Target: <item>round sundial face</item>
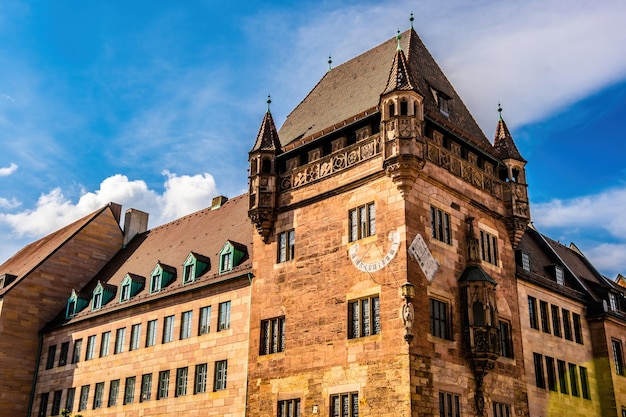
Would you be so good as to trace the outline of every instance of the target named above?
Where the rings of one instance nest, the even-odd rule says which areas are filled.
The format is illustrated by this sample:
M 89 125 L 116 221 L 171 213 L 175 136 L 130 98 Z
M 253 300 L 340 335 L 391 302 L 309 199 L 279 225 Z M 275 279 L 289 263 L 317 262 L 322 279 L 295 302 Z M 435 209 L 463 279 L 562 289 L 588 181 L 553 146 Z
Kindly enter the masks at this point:
M 387 266 L 396 255 L 400 245 L 400 233 L 397 231 L 391 231 L 388 236 L 388 244 L 382 249 L 374 242 L 368 244 L 364 244 L 361 250 L 359 243 L 355 242 L 349 249 L 349 255 L 352 262 L 356 268 L 364 272 L 375 272 L 380 270 Z

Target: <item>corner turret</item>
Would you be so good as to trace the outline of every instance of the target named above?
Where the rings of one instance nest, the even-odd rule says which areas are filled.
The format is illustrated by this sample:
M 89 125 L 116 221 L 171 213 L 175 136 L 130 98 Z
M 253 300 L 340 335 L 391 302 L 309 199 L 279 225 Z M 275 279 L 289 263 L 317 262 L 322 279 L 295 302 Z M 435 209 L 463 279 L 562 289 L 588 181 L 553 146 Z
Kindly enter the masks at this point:
M 268 95 L 268 108 L 263 119 L 255 144 L 249 154 L 249 208 L 248 215 L 264 241 L 266 243 L 271 232 L 275 219 L 276 200 L 277 196 L 277 171 L 276 158 L 282 151 L 277 131 L 269 107 L 271 101 Z
M 513 248 L 516 248 L 526 229 L 530 221 L 529 199 L 528 198 L 525 167 L 527 162 L 521 155 L 517 148 L 506 124 L 501 115 L 502 109 L 499 105 L 498 111 L 500 114 L 495 134 L 494 143 L 494 148 L 496 155 L 505 165 L 506 172 L 502 174 L 502 179 L 506 181 L 507 185 L 504 190 L 504 195 L 507 208 L 507 227 Z
M 400 45 L 401 36 L 399 31 L 397 37 L 398 45 L 385 88 L 381 94 L 379 106 L 381 114 L 381 137 L 384 142 L 384 168 L 388 176 L 392 179 L 403 195 L 411 188 L 424 163 L 423 155 L 424 145 L 422 141 L 423 134 L 424 116 L 423 95 L 417 90 L 417 84 L 412 78 L 408 61 Z

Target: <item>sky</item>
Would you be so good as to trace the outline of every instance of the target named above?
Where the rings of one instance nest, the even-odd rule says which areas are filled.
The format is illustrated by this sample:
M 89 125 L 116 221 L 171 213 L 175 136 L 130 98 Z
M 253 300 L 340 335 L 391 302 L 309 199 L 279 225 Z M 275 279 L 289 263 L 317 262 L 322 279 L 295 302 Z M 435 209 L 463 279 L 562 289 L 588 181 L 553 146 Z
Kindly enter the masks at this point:
M 409 28 L 409 15 L 415 13 L 414 27 L 490 140 L 494 136 L 500 101 L 503 116 L 525 160 L 533 223 L 541 232 L 567 245 L 572 241 L 609 279 L 626 272 L 626 75 L 626 3 L 622 0 L 443 0 L 245 1 L 188 0 L 183 2 L 152 0 L 89 2 L 74 0 L 59 2 L 0 0 L 0 264 L 27 244 L 113 201 L 150 213 L 150 228 L 208 206 L 215 195 L 237 196 L 247 191 L 247 155 L 253 145 L 271 93 L 271 110 L 278 127 L 327 71 L 329 55 L 334 67 Z

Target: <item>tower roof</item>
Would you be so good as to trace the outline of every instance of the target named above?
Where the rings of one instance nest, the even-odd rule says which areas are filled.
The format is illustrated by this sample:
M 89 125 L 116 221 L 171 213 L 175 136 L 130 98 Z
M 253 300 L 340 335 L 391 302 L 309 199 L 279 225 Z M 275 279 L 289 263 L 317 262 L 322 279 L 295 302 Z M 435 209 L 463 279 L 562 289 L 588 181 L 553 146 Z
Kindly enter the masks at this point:
M 520 161 L 527 162 L 521 155 L 515 144 L 507 126 L 502 117 L 500 117 L 496 129 L 494 141 L 494 149 L 497 157 L 503 160 L 506 159 L 514 159 Z
M 256 140 L 251 152 L 258 151 L 270 151 L 280 153 L 281 149 L 281 145 L 278 133 L 269 108 L 264 117 Z
M 406 66 L 400 65 L 401 70 L 406 70 L 407 78 L 415 89 L 423 93 L 424 99 L 425 116 L 446 126 L 487 152 L 493 153 L 492 145 L 471 115 L 458 95 L 413 28 L 401 33 L 400 43 L 402 54 L 397 51 L 397 41 L 395 37 L 340 65 L 327 72 L 313 89 L 287 117 L 279 132 L 282 146 L 311 136 L 337 124 L 350 123 L 377 112 L 381 93 L 387 90 L 390 79 L 390 65 L 398 55 L 405 55 Z M 438 93 L 449 98 L 449 113 L 447 117 L 441 114 L 437 101 Z M 397 63 L 403 58 L 398 57 Z
M 409 70 L 406 57 L 400 46 L 401 35 L 399 33 L 397 37 L 398 41 L 398 47 L 396 50 L 386 86 L 382 94 L 386 94 L 393 91 L 416 91 L 415 84 L 412 80 L 412 76 Z

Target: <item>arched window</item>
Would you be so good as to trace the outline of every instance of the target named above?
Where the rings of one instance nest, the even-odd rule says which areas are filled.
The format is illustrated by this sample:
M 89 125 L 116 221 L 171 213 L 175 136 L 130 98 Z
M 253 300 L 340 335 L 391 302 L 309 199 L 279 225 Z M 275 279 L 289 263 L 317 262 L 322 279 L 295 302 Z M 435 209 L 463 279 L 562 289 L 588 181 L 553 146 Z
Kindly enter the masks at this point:
M 408 103 L 405 98 L 400 102 L 400 115 L 404 116 L 408 115 Z
M 389 116 L 391 117 L 395 116 L 395 105 L 393 102 L 389 104 Z

